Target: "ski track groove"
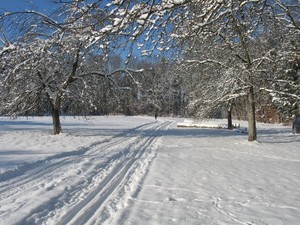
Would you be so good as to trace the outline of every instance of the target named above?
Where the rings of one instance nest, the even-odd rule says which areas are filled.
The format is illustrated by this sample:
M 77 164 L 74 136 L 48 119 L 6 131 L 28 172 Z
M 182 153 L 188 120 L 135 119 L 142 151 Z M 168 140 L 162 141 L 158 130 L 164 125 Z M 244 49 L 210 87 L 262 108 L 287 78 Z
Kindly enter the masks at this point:
M 128 138 L 128 134 L 135 132 L 146 126 L 153 124 L 151 123 L 147 123 L 131 129 L 125 131 L 112 137 L 99 142 L 95 142 L 89 145 L 90 146 L 81 147 L 77 150 L 70 152 L 62 153 L 48 157 L 45 159 L 30 163 L 26 163 L 16 169 L 0 174 L 0 195 L 10 189 L 13 189 L 13 187 L 19 187 L 42 177 L 62 167 L 65 167 L 67 163 L 73 163 L 74 159 L 70 157 L 81 157 L 88 153 L 97 152 L 99 155 L 99 145 L 104 150 L 121 143 Z M 54 163 L 55 159 L 58 161 Z
M 0 182 L 4 182 L 23 175 L 26 176 L 26 172 L 30 171 L 38 167 L 38 168 L 46 163 L 50 161 L 62 159 L 74 156 L 78 156 L 83 155 L 88 152 L 95 148 L 98 149 L 98 146 L 104 144 L 108 142 L 110 144 L 112 139 L 123 137 L 124 139 L 128 137 L 128 134 L 133 133 L 143 128 L 153 124 L 153 122 L 150 122 L 124 131 L 110 138 L 105 139 L 105 140 L 94 142 L 92 143 L 88 146 L 81 147 L 74 151 L 61 153 L 47 157 L 47 158 L 33 162 L 27 163 L 25 163 L 17 168 L 12 170 L 7 171 L 1 174 L 0 175 Z M 0 184 L 0 191 L 3 185 Z M 118 141 L 121 143 L 122 139 Z M 28 176 L 32 175 L 33 174 L 29 174 Z M 52 166 L 52 163 L 51 165 L 48 166 Z
M 38 187 L 44 184 L 62 176 L 64 171 L 68 171 L 69 167 L 74 167 L 74 163 L 85 158 L 93 161 L 104 159 L 97 165 L 92 164 L 85 170 L 89 170 L 82 181 L 73 185 L 71 189 L 67 190 L 52 198 L 35 209 L 28 215 L 15 224 L 22 225 L 45 224 L 52 214 L 64 207 L 67 207 L 67 214 L 61 216 L 60 220 L 57 224 L 83 224 L 89 222 L 97 211 L 105 206 L 105 204 L 122 183 L 134 172 L 132 168 L 136 161 L 140 159 L 155 140 L 159 138 L 159 133 L 173 122 L 167 121 L 162 122 L 153 122 L 134 127 L 103 141 L 95 142 L 72 152 L 58 154 L 36 162 L 26 164 L 12 171 L 0 175 L 0 200 L 12 198 L 16 199 L 20 195 L 25 194 Z M 113 152 L 113 150 L 121 148 L 121 151 Z M 125 146 L 121 147 L 119 146 L 125 142 Z M 108 218 L 102 218 L 103 221 Z
M 86 224 L 101 207 L 102 209 L 105 202 L 106 202 L 110 195 L 112 195 L 117 188 L 122 182 L 125 178 L 134 162 L 138 160 L 144 153 L 151 144 L 156 137 L 154 134 L 158 132 L 156 130 L 152 135 L 141 143 L 136 144 L 136 141 L 129 145 L 127 148 L 129 150 L 136 146 L 136 150 L 132 153 L 130 151 L 131 155 L 125 155 L 124 160 L 118 163 L 101 182 L 96 189 L 95 189 L 85 197 L 85 199 L 73 207 L 61 220 L 58 225 L 71 224 Z M 139 147 L 142 147 L 142 150 L 139 150 Z M 83 211 L 85 213 L 79 213 Z M 119 159 L 119 157 L 116 158 Z
M 153 141 L 157 138 L 155 135 L 151 135 L 149 139 L 148 137 L 144 142 L 137 145 L 136 144 L 137 148 L 141 147 L 141 150 L 138 149 L 134 151 L 130 158 L 126 157 L 124 161 L 117 165 L 109 175 L 105 178 L 101 184 L 95 191 L 97 196 L 99 196 L 94 203 L 90 204 L 86 204 L 85 206 L 79 205 L 81 206 L 76 206 L 75 210 L 77 215 L 81 211 L 86 211 L 79 218 L 75 220 L 71 220 L 71 224 L 86 224 L 99 209 L 103 208 L 103 203 L 105 203 L 109 196 L 113 194 L 117 188 L 128 175 L 130 173 L 130 169 L 135 162 L 144 154 Z M 69 219 L 73 217 L 73 213 L 68 213 L 68 220 L 64 220 L 59 224 L 68 224 Z M 96 199 L 93 193 L 92 196 L 88 196 L 88 200 Z M 102 224 L 105 221 L 101 221 Z

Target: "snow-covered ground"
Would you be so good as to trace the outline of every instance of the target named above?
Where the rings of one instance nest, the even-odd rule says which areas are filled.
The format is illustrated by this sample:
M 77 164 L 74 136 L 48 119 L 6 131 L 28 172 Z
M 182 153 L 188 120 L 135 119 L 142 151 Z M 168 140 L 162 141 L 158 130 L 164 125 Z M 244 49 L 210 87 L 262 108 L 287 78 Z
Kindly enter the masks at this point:
M 60 225 L 73 224 L 81 225 L 86 224 L 94 225 L 99 224 L 149 224 L 153 225 L 184 224 L 219 225 L 223 224 L 266 225 L 298 225 L 300 220 L 300 135 L 292 135 L 291 128 L 278 125 L 258 124 L 258 141 L 248 143 L 246 134 L 222 129 L 177 127 L 175 122 L 183 122 L 183 119 L 161 118 L 157 121 L 149 117 L 136 117 L 111 116 L 80 118 L 66 117 L 62 119 L 63 135 L 51 135 L 51 121 L 50 117 L 32 118 L 19 118 L 15 120 L 0 117 L 0 225 L 13 224 L 23 225 L 46 224 Z M 238 121 L 243 129 L 246 123 Z

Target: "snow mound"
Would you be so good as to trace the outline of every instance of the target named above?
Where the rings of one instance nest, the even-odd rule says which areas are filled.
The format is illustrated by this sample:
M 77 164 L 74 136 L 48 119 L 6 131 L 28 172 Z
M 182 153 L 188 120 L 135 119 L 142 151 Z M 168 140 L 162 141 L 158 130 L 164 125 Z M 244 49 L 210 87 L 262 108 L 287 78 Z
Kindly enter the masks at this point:
M 186 119 L 182 122 L 178 122 L 177 125 L 177 127 L 185 127 L 204 128 L 211 128 L 222 129 L 226 129 L 228 128 L 227 121 L 223 119 L 213 119 L 201 120 L 197 121 L 197 120 Z M 236 128 L 240 128 L 240 124 L 238 123 L 233 123 L 233 127 Z

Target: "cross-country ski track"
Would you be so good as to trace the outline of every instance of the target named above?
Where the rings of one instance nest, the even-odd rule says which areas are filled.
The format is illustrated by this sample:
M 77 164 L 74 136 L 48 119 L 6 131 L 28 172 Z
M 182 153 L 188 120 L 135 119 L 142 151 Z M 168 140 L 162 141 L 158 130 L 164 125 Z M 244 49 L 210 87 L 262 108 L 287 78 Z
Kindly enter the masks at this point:
M 86 118 L 66 116 L 61 118 L 63 133 L 59 135 L 51 135 L 52 127 L 51 117 L 21 117 L 14 119 L 0 116 L 0 225 L 297 225 L 300 220 L 300 147 L 300 134 L 292 134 L 291 125 L 257 123 L 258 133 L 258 141 L 247 142 L 246 121 L 237 121 L 241 128 L 232 130 L 220 129 L 228 121 L 215 119 L 204 121 L 194 121 L 182 118 L 170 118 L 142 116 L 115 116 L 91 116 Z M 196 122 L 199 128 L 190 127 Z
M 15 170 L 1 174 L 0 179 L 1 183 L 0 188 L 0 200 L 2 205 L 6 205 L 5 209 L 8 214 L 2 222 L 2 224 L 28 225 L 37 224 L 54 224 L 58 225 L 75 224 L 104 224 L 110 221 L 116 211 L 126 203 L 126 197 L 137 192 L 151 162 L 155 156 L 161 132 L 169 127 L 172 122 L 168 121 L 150 122 L 125 131 L 103 141 L 95 142 L 88 146 L 80 148 L 73 152 L 58 154 L 39 161 L 25 164 Z M 34 209 L 30 211 L 27 210 L 27 204 L 35 205 Z M 36 201 L 33 195 L 39 196 L 40 201 Z M 15 212 L 19 217 L 13 217 Z M 18 199 L 23 199 L 19 203 Z M 33 198 L 35 202 L 31 202 Z M 10 208 L 11 204 L 14 208 Z

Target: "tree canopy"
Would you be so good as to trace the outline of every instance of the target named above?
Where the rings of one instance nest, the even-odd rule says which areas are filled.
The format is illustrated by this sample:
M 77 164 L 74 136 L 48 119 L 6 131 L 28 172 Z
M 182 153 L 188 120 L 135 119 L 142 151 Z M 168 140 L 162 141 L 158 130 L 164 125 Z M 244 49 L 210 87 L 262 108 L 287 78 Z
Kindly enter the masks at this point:
M 144 112 L 147 104 L 150 111 L 161 110 L 169 114 L 194 115 L 204 118 L 212 115 L 222 108 L 226 108 L 230 114 L 233 107 L 237 111 L 246 106 L 249 132 L 248 141 L 256 140 L 256 121 L 260 108 L 275 107 L 281 119 L 288 119 L 299 113 L 300 88 L 299 67 L 300 6 L 297 0 L 204 0 L 148 0 L 142 1 L 122 0 L 106 1 L 92 0 L 88 1 L 78 0 L 53 0 L 54 10 L 47 14 L 32 9 L 19 12 L 5 12 L 0 15 L 0 36 L 1 108 L 1 114 L 8 115 L 52 113 L 55 133 L 61 132 L 59 117 L 61 112 L 94 112 L 103 107 L 119 108 L 121 97 L 123 104 L 123 112 Z M 152 56 L 152 60 L 138 60 L 133 57 L 137 54 Z M 119 101 L 118 107 L 111 106 L 112 100 Z M 161 55 L 157 60 L 153 60 L 153 55 Z

